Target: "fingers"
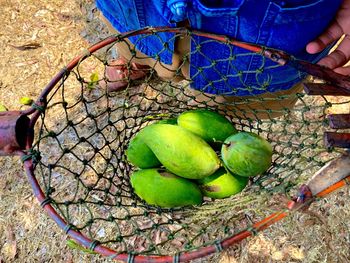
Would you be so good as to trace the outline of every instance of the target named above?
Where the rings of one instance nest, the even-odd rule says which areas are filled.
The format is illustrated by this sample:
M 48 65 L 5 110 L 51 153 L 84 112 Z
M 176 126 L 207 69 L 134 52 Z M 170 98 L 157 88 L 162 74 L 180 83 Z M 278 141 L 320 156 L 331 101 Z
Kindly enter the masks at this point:
M 345 66 L 347 67 L 340 67 L 333 70 L 338 73 L 346 76 L 350 76 L 350 66 Z
M 339 39 L 343 34 L 344 33 L 341 27 L 337 21 L 335 21 L 331 26 L 327 28 L 325 32 L 320 35 L 317 39 L 309 43 L 306 47 L 307 52 L 311 54 L 313 54 L 317 53 L 321 51 L 327 46 L 331 43 Z
M 326 66 L 332 69 L 334 69 L 340 67 L 344 65 L 349 61 L 350 57 L 350 38 L 347 34 L 337 48 L 331 53 L 330 54 L 319 61 L 318 64 Z

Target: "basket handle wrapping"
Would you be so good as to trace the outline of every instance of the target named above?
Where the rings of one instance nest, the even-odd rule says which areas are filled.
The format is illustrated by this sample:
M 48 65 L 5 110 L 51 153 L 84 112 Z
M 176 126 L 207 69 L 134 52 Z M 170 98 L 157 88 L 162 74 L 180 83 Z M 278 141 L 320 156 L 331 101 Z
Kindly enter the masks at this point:
M 0 156 L 19 155 L 19 153 L 25 149 L 26 142 L 29 137 L 33 135 L 32 129 L 29 128 L 30 120 L 27 116 L 22 114 L 22 112 L 18 111 L 9 111 L 5 112 L 0 112 Z

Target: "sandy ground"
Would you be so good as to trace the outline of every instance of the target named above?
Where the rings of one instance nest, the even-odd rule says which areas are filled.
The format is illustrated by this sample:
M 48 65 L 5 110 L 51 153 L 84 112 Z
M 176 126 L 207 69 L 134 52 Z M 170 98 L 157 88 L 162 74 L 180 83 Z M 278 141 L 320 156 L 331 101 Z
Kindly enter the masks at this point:
M 26 107 L 20 104 L 19 99 L 24 96 L 36 98 L 49 81 L 68 61 L 94 42 L 108 35 L 95 19 L 94 13 L 85 9 L 86 5 L 91 6 L 91 1 L 60 0 L 40 1 L 0 0 L 1 11 L 0 20 L 0 102 L 10 110 L 22 109 Z M 268 230 L 211 259 L 203 259 L 201 262 L 303 262 L 350 262 L 350 216 L 349 189 L 344 189 L 337 194 L 319 202 L 311 207 L 312 214 L 296 214 Z M 4 157 L 0 159 L 1 172 L 0 177 L 0 262 L 110 262 L 95 255 L 89 255 L 67 247 L 66 243 L 67 237 L 43 211 L 33 196 L 19 158 Z M 28 45 L 34 49 L 22 50 L 24 45 Z

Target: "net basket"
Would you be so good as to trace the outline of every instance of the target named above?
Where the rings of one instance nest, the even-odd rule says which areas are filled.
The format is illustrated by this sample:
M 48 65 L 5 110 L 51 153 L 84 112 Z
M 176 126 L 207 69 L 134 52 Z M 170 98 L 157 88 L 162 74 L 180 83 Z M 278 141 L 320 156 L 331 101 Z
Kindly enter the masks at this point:
M 34 129 L 34 139 L 27 141 L 26 154 L 22 157 L 36 196 L 49 215 L 72 237 L 87 248 L 119 260 L 142 262 L 173 262 L 199 258 L 219 251 L 235 243 L 238 233 L 243 234 L 240 238 L 253 234 L 285 215 L 283 202 L 275 196 L 283 196 L 287 199 L 297 194 L 299 187 L 328 162 L 340 156 L 345 151 L 332 147 L 325 147 L 323 140 L 324 131 L 333 132 L 326 117 L 329 109 L 334 104 L 325 96 L 308 96 L 297 82 L 291 91 L 273 91 L 269 88 L 275 77 L 274 72 L 282 67 L 289 71 L 293 65 L 283 62 L 286 57 L 276 55 L 285 53 L 262 47 L 242 43 L 220 36 L 191 31 L 187 29 L 147 29 L 113 36 L 93 46 L 62 69 L 46 88 L 28 113 L 33 113 L 30 124 Z M 273 164 L 264 174 L 251 178 L 243 192 L 222 200 L 206 198 L 203 205 L 168 209 L 148 205 L 135 194 L 128 177 L 136 169 L 127 161 L 125 152 L 131 139 L 143 128 L 159 120 L 173 118 L 185 111 L 199 108 L 211 109 L 223 115 L 234 124 L 237 130 L 253 132 L 268 140 L 273 148 Z M 162 55 L 173 54 L 173 46 L 180 36 L 190 39 L 191 47 L 175 69 L 161 61 Z M 139 45 L 151 40 L 158 43 L 159 50 L 151 55 L 140 54 L 137 50 Z M 122 44 L 127 51 L 125 63 L 115 63 L 114 53 Z M 222 53 L 219 58 L 205 52 L 214 44 L 219 45 Z M 251 71 L 248 67 L 242 67 L 242 61 L 248 60 L 258 64 L 258 70 Z M 309 72 L 294 66 L 300 77 L 305 78 Z M 122 80 L 113 77 L 114 72 L 126 72 Z M 140 67 L 141 62 L 150 60 L 154 63 L 148 67 Z M 191 63 L 193 57 L 201 57 L 202 64 Z M 166 77 L 158 76 L 159 68 L 168 73 Z M 345 99 L 335 102 L 341 105 L 350 102 Z M 214 79 L 207 79 L 208 73 L 216 75 Z M 164 41 L 166 35 L 171 37 L 169 42 Z M 212 95 L 217 88 L 219 95 Z M 219 70 L 225 65 L 226 71 Z

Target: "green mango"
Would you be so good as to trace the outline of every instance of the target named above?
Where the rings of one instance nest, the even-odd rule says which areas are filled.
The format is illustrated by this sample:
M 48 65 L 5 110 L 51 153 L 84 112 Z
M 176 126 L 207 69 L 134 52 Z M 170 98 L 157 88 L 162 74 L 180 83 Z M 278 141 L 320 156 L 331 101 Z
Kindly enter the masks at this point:
M 197 181 L 202 192 L 205 196 L 218 199 L 225 198 L 238 193 L 244 189 L 248 182 L 249 178 L 247 177 L 234 176 L 228 171 L 223 167 L 218 170 L 212 175 Z
M 146 145 L 141 137 L 140 133 L 138 133 L 129 143 L 128 148 L 126 151 L 127 160 L 132 164 L 142 169 L 157 167 L 161 167 L 161 164 L 150 148 Z
M 227 138 L 222 146 L 221 152 L 221 156 L 223 161 L 226 166 L 231 172 L 240 176 L 255 176 L 263 173 L 271 166 L 272 160 L 272 146 L 263 138 L 256 134 L 248 132 L 241 132 L 231 136 Z
M 179 115 L 177 121 L 178 125 L 194 133 L 202 138 L 209 143 L 222 142 L 228 137 L 233 134 L 237 133 L 237 131 L 231 122 L 222 115 L 216 112 L 204 109 L 197 109 L 195 110 L 188 111 Z
M 180 207 L 190 205 L 198 205 L 202 203 L 202 194 L 198 186 L 193 182 L 184 178 L 175 175 L 163 169 L 146 169 L 134 172 L 131 176 L 131 184 L 134 189 L 134 192 L 142 199 L 151 205 L 155 205 L 166 208 Z
M 150 148 L 144 143 L 142 139 L 140 134 L 137 134 L 129 143 L 128 148 L 126 151 L 126 155 L 129 162 L 135 166 L 140 168 L 142 169 L 159 167 L 162 165 L 161 164 Z M 157 121 L 155 124 L 161 123 L 162 124 L 168 124 L 177 125 L 177 121 L 176 117 L 171 119 L 166 119 Z
M 144 128 L 141 132 L 143 140 L 166 169 L 179 176 L 190 179 L 201 179 L 214 173 L 220 166 L 220 161 L 214 150 L 202 139 L 184 128 L 175 125 L 165 124 L 154 124 Z

